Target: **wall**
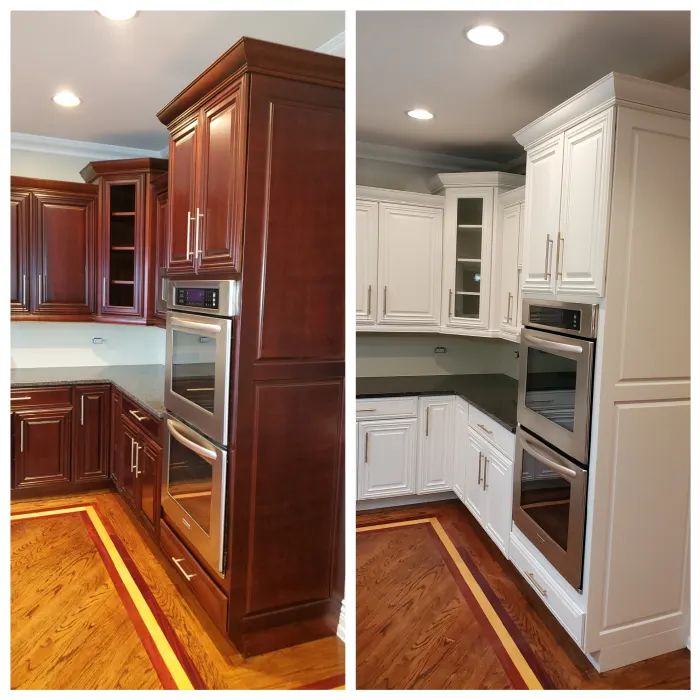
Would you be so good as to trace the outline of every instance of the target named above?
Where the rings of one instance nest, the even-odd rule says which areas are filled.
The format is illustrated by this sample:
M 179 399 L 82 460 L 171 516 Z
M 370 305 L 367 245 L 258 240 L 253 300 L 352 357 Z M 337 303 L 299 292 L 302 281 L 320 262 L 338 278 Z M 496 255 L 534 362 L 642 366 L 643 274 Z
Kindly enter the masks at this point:
M 441 374 L 503 373 L 517 379 L 517 360 L 515 353 L 518 348 L 517 344 L 499 339 L 480 338 L 446 335 L 390 334 L 373 333 L 357 333 L 357 376 L 406 376 Z M 435 346 L 444 346 L 448 351 L 444 354 L 434 354 Z
M 405 164 L 358 157 L 356 161 L 356 184 L 361 185 L 424 193 L 430 193 L 429 182 L 438 173 L 451 171 L 447 169 Z
M 165 361 L 165 330 L 157 327 L 131 326 L 124 324 L 45 322 L 13 322 L 11 326 L 11 366 L 15 368 L 42 367 L 87 366 L 153 364 L 163 365 Z M 92 344 L 93 337 L 104 338 L 104 344 Z
M 16 149 L 12 148 L 11 153 L 11 175 L 68 181 L 84 182 L 80 175 L 80 170 L 92 159 L 85 157 L 63 155 Z

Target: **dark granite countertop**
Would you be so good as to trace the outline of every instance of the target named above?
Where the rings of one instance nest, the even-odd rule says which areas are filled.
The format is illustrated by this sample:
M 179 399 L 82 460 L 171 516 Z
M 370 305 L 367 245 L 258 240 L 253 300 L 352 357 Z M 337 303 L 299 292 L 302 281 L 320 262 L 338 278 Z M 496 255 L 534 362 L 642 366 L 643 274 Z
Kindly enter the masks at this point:
M 15 368 L 11 370 L 11 387 L 16 388 L 47 385 L 112 383 L 123 393 L 159 419 L 165 415 L 164 398 L 164 373 L 165 369 L 163 365 L 126 365 L 122 366 L 60 367 L 38 368 Z
M 441 375 L 385 377 L 358 377 L 356 381 L 356 398 L 373 398 L 424 395 L 457 395 L 491 417 L 510 431 L 515 432 L 517 424 L 517 395 L 518 381 L 504 374 L 472 374 L 468 375 Z

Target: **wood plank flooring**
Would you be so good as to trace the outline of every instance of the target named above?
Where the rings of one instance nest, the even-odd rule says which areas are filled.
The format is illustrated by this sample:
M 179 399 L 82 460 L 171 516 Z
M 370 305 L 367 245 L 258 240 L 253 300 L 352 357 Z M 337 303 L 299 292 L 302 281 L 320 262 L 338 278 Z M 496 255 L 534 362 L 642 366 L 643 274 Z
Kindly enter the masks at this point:
M 12 688 L 158 688 L 162 686 L 107 573 L 94 544 L 77 518 L 64 517 L 12 522 Z M 78 496 L 12 503 L 12 513 L 92 502 L 119 537 L 207 689 L 244 689 L 320 687 L 337 687 L 344 682 L 344 644 L 334 636 L 245 660 L 207 618 L 187 588 L 180 584 L 162 554 L 141 531 L 119 496 L 109 491 Z M 99 654 L 101 664 L 84 663 L 90 652 Z
M 460 596 L 454 576 L 450 577 L 434 543 L 416 526 L 357 534 L 357 688 L 450 688 L 479 689 L 513 687 L 507 676 L 494 660 L 493 648 L 483 629 L 475 621 L 464 598 Z M 511 564 L 502 555 L 460 502 L 451 501 L 432 504 L 358 513 L 357 528 L 371 524 L 437 517 L 457 549 L 463 548 L 498 599 L 508 617 L 513 621 L 551 686 L 560 689 L 686 689 L 690 687 L 690 653 L 683 650 L 602 674 L 598 673 Z

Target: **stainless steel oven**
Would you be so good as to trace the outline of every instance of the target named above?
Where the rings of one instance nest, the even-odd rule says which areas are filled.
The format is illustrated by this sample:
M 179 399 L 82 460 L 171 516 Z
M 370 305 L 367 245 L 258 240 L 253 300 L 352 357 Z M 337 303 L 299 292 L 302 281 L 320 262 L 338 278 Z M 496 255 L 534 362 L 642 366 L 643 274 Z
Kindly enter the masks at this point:
M 224 536 L 226 497 L 227 449 L 207 439 L 198 432 L 169 413 L 166 420 L 167 431 L 166 438 L 163 483 L 161 487 L 161 504 L 169 522 L 177 531 L 197 552 L 203 560 L 221 574 L 224 570 Z
M 524 301 L 523 306 L 523 328 L 521 332 L 517 422 L 567 455 L 583 463 L 588 461 L 597 306 L 549 301 Z
M 214 281 L 188 280 L 169 282 L 166 340 L 165 404 L 167 410 L 182 419 L 219 444 L 226 445 L 228 440 L 228 416 L 232 347 L 236 330 L 238 307 L 238 283 L 234 281 Z
M 516 433 L 516 453 L 515 460 L 513 521 L 521 531 L 547 558 L 570 584 L 580 590 L 582 582 L 583 555 L 588 475 L 587 469 L 560 454 L 519 426 Z

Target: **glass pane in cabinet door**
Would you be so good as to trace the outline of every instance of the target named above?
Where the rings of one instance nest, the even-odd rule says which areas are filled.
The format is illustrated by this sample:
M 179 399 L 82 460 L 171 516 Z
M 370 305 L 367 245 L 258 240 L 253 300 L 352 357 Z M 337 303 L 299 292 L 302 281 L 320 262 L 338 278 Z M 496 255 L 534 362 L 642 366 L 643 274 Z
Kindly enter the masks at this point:
M 455 302 L 454 315 L 460 318 L 475 319 L 479 319 L 479 301 L 480 297 L 477 295 L 470 295 L 457 293 L 455 297 Z
M 477 294 L 480 292 L 481 274 L 481 265 L 480 261 L 458 261 L 456 269 L 455 284 L 457 292 L 473 293 Z

